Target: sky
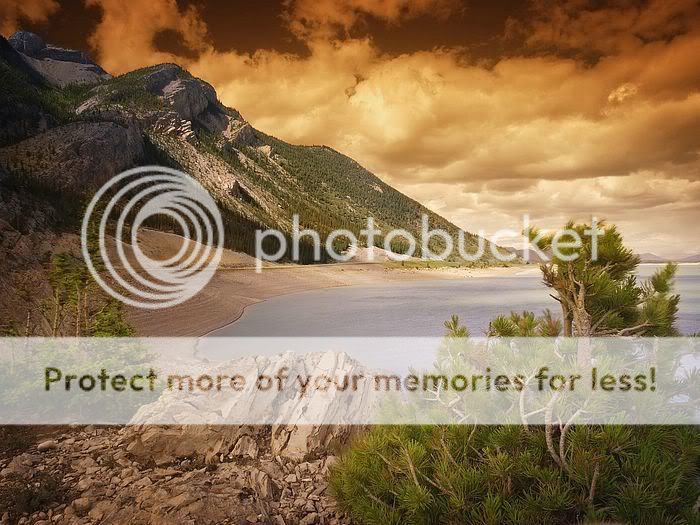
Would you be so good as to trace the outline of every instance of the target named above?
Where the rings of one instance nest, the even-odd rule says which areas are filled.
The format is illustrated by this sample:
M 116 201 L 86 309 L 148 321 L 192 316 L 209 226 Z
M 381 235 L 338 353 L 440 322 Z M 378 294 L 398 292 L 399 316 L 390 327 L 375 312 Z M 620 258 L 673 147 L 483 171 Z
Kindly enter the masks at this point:
M 543 229 L 561 226 L 570 218 L 589 221 L 592 215 L 618 224 L 627 241 L 635 250 L 673 257 L 700 253 L 700 6 L 696 0 L 603 1 L 599 0 L 461 2 L 457 0 L 279 0 L 237 1 L 3 0 L 0 4 L 0 32 L 7 37 L 18 28 L 33 30 L 55 45 L 85 49 L 110 73 L 117 74 L 161 62 L 176 62 L 215 87 L 222 102 L 238 110 L 256 128 L 292 143 L 328 145 L 350 156 L 389 183 L 469 231 L 521 230 L 523 213 Z

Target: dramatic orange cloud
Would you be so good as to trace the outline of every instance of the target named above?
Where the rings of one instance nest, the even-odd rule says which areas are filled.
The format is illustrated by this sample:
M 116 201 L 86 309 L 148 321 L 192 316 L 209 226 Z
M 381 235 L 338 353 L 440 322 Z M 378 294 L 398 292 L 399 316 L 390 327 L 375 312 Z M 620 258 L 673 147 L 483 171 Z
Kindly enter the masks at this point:
M 538 0 L 533 4 L 534 19 L 523 28 L 527 37 L 527 43 L 531 45 L 544 45 L 559 49 L 593 50 L 605 53 L 622 51 L 639 47 L 648 41 L 669 39 L 698 27 L 700 20 L 700 4 L 695 0 L 652 0 L 641 4 L 628 1 L 616 2 L 609 6 L 578 0 L 555 1 L 551 0 Z
M 361 21 L 363 16 L 369 15 L 389 23 L 397 23 L 404 19 L 409 19 L 424 15 L 433 16 L 441 20 L 464 9 L 463 4 L 458 0 L 288 0 L 285 18 L 291 31 L 301 38 L 334 38 L 339 32 L 347 35 L 352 28 Z
M 0 33 L 9 35 L 16 31 L 20 26 L 22 21 L 43 22 L 60 7 L 56 0 L 3 0 L 0 4 Z
M 116 75 L 141 67 L 166 62 L 181 62 L 180 58 L 170 53 L 159 51 L 154 47 L 154 39 L 159 32 L 166 30 L 174 31 L 182 37 L 185 44 L 191 50 L 200 51 L 206 47 L 206 25 L 202 20 L 194 6 L 182 11 L 178 6 L 176 0 L 150 0 L 142 2 L 125 2 L 121 0 L 85 0 L 86 5 L 100 7 L 103 12 L 102 18 L 90 38 L 90 43 L 100 58 L 102 67 Z

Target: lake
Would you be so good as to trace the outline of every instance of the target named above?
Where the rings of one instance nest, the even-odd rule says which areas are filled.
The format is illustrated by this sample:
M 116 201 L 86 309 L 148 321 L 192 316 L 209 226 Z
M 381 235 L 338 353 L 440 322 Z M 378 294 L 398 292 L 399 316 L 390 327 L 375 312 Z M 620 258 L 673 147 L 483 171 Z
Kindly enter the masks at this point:
M 444 333 L 443 322 L 456 313 L 474 336 L 483 336 L 490 320 L 498 315 L 527 309 L 539 313 L 548 308 L 559 314 L 559 304 L 549 296 L 549 291 L 541 282 L 541 274 L 537 268 L 525 268 L 521 273 L 513 276 L 479 277 L 454 280 L 395 283 L 370 287 L 354 286 L 317 290 L 277 297 L 249 306 L 239 320 L 210 334 L 217 336 L 440 336 Z M 700 265 L 680 265 L 676 283 L 676 291 L 681 297 L 678 327 L 684 335 L 700 331 Z M 660 265 L 640 265 L 639 276 L 645 278 L 658 269 Z

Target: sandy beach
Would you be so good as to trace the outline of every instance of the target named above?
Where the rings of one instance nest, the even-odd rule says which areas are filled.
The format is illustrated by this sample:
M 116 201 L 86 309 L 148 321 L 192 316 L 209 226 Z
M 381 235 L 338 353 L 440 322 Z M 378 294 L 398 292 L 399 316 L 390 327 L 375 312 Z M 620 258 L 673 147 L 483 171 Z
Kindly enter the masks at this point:
M 237 320 L 248 306 L 276 296 L 329 287 L 382 285 L 387 283 L 514 275 L 536 270 L 534 266 L 519 266 L 480 268 L 388 268 L 382 263 L 354 263 L 323 265 L 269 265 L 258 274 L 254 269 L 254 258 L 226 249 L 219 269 L 207 286 L 193 298 L 177 306 L 160 310 L 142 310 L 130 307 L 126 314 L 139 336 L 199 337 Z M 154 258 L 163 258 L 176 251 L 181 240 L 178 236 L 157 232 L 149 231 L 139 237 L 140 246 L 145 253 Z

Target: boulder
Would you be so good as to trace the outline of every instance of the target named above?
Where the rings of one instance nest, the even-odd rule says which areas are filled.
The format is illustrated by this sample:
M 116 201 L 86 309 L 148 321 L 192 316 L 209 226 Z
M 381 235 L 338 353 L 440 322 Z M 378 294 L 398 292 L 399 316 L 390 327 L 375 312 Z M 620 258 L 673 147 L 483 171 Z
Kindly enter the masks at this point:
M 241 392 L 222 391 L 193 396 L 178 390 L 166 392 L 156 401 L 139 409 L 125 438 L 130 451 L 143 457 L 156 457 L 160 461 L 175 461 L 177 457 L 197 456 L 211 462 L 217 455 L 231 450 L 234 455 L 261 454 L 268 451 L 275 455 L 299 460 L 309 455 L 318 455 L 345 444 L 360 427 L 342 422 L 353 422 L 355 416 L 375 409 L 376 395 L 368 382 L 358 392 L 314 391 L 300 397 L 296 390 L 288 389 L 246 389 Z M 211 376 L 226 375 L 233 369 L 247 378 L 262 375 L 272 377 L 282 368 L 286 368 L 291 379 L 302 373 L 314 377 L 324 374 L 333 377 L 360 375 L 367 377 L 373 375 L 345 353 L 332 352 L 300 354 L 289 352 L 273 356 L 249 356 L 218 365 L 205 371 Z M 252 422 L 264 424 L 271 420 L 280 422 L 271 426 L 252 426 Z M 167 427 L 153 426 L 167 423 Z
M 72 507 L 80 516 L 86 513 L 92 508 L 93 502 L 90 498 L 86 497 L 76 498 L 72 503 Z
M 57 442 L 54 440 L 48 440 L 46 441 L 41 442 L 43 443 L 38 444 L 37 449 L 38 451 L 42 452 L 53 449 L 57 447 Z
M 242 435 L 238 440 L 234 446 L 232 450 L 231 454 L 235 456 L 241 456 L 253 458 L 253 459 L 257 457 L 258 453 L 258 447 L 256 442 L 253 438 L 248 435 Z

